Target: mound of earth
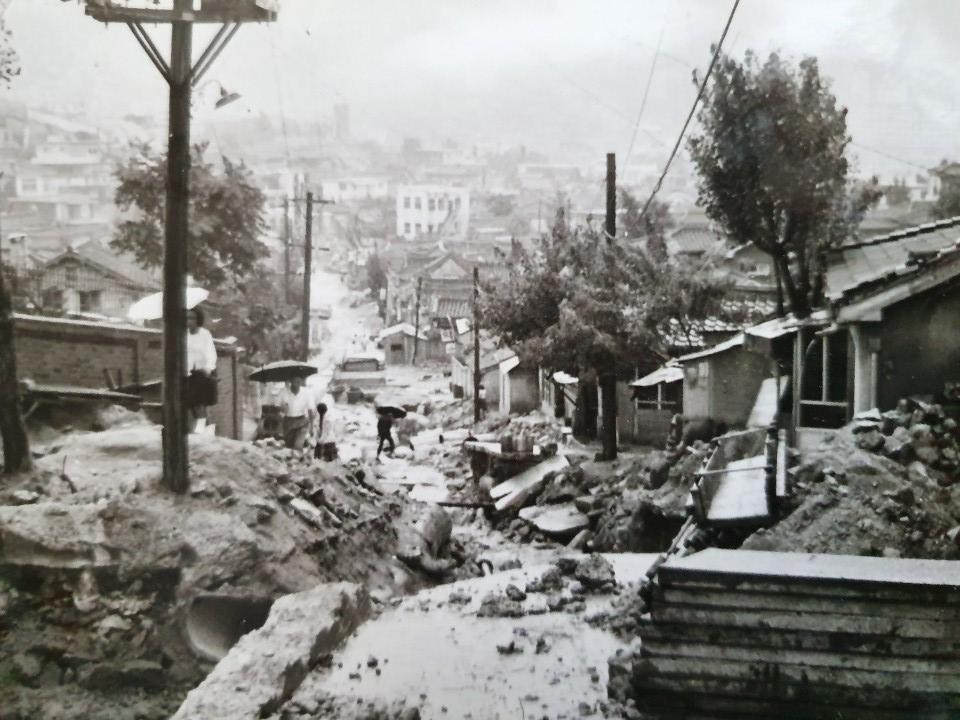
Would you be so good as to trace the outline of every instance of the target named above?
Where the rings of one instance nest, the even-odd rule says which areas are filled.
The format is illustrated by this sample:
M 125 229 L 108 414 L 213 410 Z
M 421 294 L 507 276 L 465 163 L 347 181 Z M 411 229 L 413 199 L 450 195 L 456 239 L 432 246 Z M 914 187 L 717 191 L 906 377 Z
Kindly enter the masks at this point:
M 803 463 L 794 470 L 794 496 L 792 513 L 771 528 L 756 532 L 745 541 L 743 549 L 938 559 L 959 559 L 960 551 L 957 541 L 960 530 L 960 492 L 957 485 L 942 488 L 935 473 L 918 460 L 905 465 L 859 447 L 857 437 L 849 429 L 836 432 L 817 448 L 805 454 Z
M 359 465 L 319 465 L 294 458 L 287 450 L 208 436 L 191 436 L 191 489 L 188 495 L 174 495 L 161 487 L 159 427 L 142 424 L 100 432 L 67 435 L 38 462 L 37 472 L 11 481 L 0 493 L 0 678 L 0 704 L 4 718 L 165 718 L 241 634 L 263 623 L 274 598 L 328 581 L 353 581 L 365 584 L 376 599 L 421 587 L 422 581 L 393 557 L 401 542 L 397 528 L 413 522 L 397 522 L 410 506 L 378 488 L 369 470 Z

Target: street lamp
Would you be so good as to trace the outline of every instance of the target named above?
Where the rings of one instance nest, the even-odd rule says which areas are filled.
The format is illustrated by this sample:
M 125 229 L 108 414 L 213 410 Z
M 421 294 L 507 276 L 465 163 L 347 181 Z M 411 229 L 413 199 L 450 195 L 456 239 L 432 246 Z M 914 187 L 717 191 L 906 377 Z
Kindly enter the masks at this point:
M 216 85 L 219 89 L 219 97 L 215 103 L 215 109 L 220 109 L 238 100 L 242 97 L 240 93 L 234 92 L 229 92 L 218 80 L 212 79 L 200 85 L 196 92 L 198 96 L 208 87 Z

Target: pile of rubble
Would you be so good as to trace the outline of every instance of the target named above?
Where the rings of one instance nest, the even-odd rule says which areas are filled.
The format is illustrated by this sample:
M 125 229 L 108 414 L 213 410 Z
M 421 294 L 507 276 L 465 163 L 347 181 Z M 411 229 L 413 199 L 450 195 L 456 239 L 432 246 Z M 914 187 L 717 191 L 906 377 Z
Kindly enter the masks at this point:
M 16 478 L 0 492 L 0 672 L 0 707 L 4 718 L 165 718 L 241 634 L 263 622 L 274 598 L 338 579 L 365 583 L 375 600 L 422 587 L 425 582 L 393 557 L 403 539 L 411 505 L 398 496 L 384 494 L 362 465 L 316 465 L 270 443 L 259 446 L 203 435 L 191 442 L 191 490 L 188 496 L 172 495 L 160 483 L 160 432 L 156 426 L 135 425 L 97 433 L 66 435 L 47 451 L 34 474 Z
M 946 416 L 942 406 L 917 399 L 900 399 L 896 409 L 881 413 L 874 410 L 857 415 L 852 426 L 859 447 L 885 456 L 907 466 L 915 462 L 922 463 L 941 486 L 949 486 L 960 480 L 960 425 L 952 418 Z
M 671 463 L 665 453 L 656 452 L 635 456 L 625 455 L 613 462 L 587 461 L 557 469 L 549 469 L 550 461 L 530 470 L 530 481 L 512 481 L 519 489 L 497 501 L 499 525 L 510 539 L 519 542 L 565 541 L 570 548 L 604 552 L 658 552 L 667 546 L 681 526 L 685 516 L 685 502 L 696 471 L 704 460 L 709 446 L 699 441 L 691 445 L 679 462 Z
M 952 484 L 945 473 L 917 459 L 906 466 L 875 451 L 864 449 L 864 436 L 873 434 L 858 422 L 829 436 L 819 447 L 804 453 L 803 461 L 791 470 L 793 495 L 787 516 L 770 528 L 757 531 L 744 542 L 743 549 L 938 559 L 959 559 L 960 552 L 960 485 Z M 900 458 L 919 450 L 930 445 L 906 446 L 900 450 Z M 928 431 L 921 429 L 917 435 L 925 444 Z M 922 455 L 933 461 L 933 453 Z

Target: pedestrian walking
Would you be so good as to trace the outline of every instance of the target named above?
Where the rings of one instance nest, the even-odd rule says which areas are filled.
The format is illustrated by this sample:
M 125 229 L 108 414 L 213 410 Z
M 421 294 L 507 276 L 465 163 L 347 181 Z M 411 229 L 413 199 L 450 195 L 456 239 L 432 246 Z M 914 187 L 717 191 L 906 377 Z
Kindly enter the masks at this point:
M 311 433 L 314 417 L 316 412 L 309 392 L 303 384 L 303 379 L 295 378 L 290 381 L 282 403 L 284 413 L 283 426 L 284 439 L 286 447 L 298 451 L 303 450 Z
M 394 422 L 393 416 L 388 412 L 378 412 L 378 419 L 377 426 L 378 440 L 377 457 L 378 459 L 385 443 L 389 443 L 389 455 L 395 451 L 396 446 L 392 436 L 392 429 Z
M 336 433 L 334 412 L 329 410 L 326 403 L 320 402 L 317 406 L 317 442 L 315 447 L 314 458 L 328 462 L 338 459 L 338 452 L 336 442 Z
M 205 321 L 204 312 L 198 307 L 187 311 L 187 376 L 184 391 L 184 403 L 190 414 L 193 423 L 192 432 L 199 432 L 205 428 L 207 419 L 207 408 L 218 402 L 218 393 L 216 373 L 217 367 L 217 354 L 212 334 L 203 326 Z

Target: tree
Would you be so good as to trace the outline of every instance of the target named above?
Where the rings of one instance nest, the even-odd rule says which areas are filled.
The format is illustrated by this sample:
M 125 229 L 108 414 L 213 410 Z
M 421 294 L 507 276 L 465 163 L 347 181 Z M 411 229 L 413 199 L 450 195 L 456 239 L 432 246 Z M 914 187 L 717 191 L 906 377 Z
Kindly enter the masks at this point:
M 252 174 L 243 163 L 236 164 L 223 156 L 223 173 L 218 173 L 212 164 L 204 160 L 205 143 L 194 147 L 190 178 L 190 232 L 188 252 L 188 272 L 209 290 L 221 288 L 232 278 L 241 278 L 255 272 L 258 261 L 269 254 L 260 238 L 266 228 L 264 220 L 265 195 L 255 184 Z M 147 143 L 132 144 L 130 158 L 115 170 L 119 183 L 115 196 L 116 204 L 124 211 L 134 210 L 134 217 L 120 223 L 110 244 L 115 250 L 131 253 L 145 268 L 162 267 L 164 252 L 166 157 L 152 151 Z
M 0 440 L 3 446 L 4 462 L 3 471 L 7 474 L 31 470 L 32 462 L 28 439 L 21 412 L 15 348 L 14 301 L 8 288 L 5 269 L 0 258 Z M 8 85 L 13 78 L 20 74 L 17 54 L 10 41 L 11 34 L 0 17 L 0 84 Z
M 369 288 L 373 293 L 375 297 L 379 297 L 380 290 L 386 288 L 387 284 L 387 276 L 383 266 L 383 262 L 378 253 L 374 252 L 369 255 L 366 263 L 367 283 Z
M 5 280 L 4 273 L 0 271 L 0 439 L 2 439 L 4 462 L 3 471 L 8 474 L 27 471 L 33 468 L 28 439 L 21 412 L 14 340 L 13 302 Z
M 480 305 L 485 326 L 522 357 L 550 369 L 571 372 L 581 377 L 581 402 L 591 396 L 594 377 L 609 391 L 619 377 L 628 377 L 639 367 L 649 370 L 664 360 L 677 332 L 677 323 L 723 314 L 723 288 L 709 280 L 691 275 L 686 269 L 650 258 L 644 251 L 594 230 L 568 230 L 561 208 L 550 234 L 542 237 L 532 252 L 520 247 L 504 278 L 484 286 Z M 602 456 L 614 458 L 616 450 L 607 437 Z M 595 424 L 595 407 L 590 413 Z
M 932 216 L 936 219 L 947 219 L 960 215 L 960 185 L 954 182 L 946 182 L 942 184 L 939 196 L 931 209 Z M 941 164 L 946 166 L 948 163 L 945 159 Z
M 642 207 L 635 197 L 625 189 L 620 190 L 620 205 L 623 210 L 622 219 L 623 231 L 621 235 L 626 241 L 643 242 L 648 255 L 656 261 L 666 261 L 668 257 L 666 242 L 666 233 L 674 224 L 667 204 L 655 199 L 651 201 L 646 214 L 641 217 Z
M 803 58 L 795 68 L 774 53 L 761 65 L 755 55 L 748 51 L 742 63 L 724 54 L 717 62 L 698 115 L 702 133 L 690 139 L 689 148 L 699 176 L 699 201 L 710 218 L 720 226 L 727 237 L 738 243 L 749 242 L 769 254 L 794 314 L 806 316 L 821 301 L 825 251 L 854 234 L 866 210 L 880 197 L 876 181 L 862 184 L 852 183 L 846 149 L 850 141 L 847 131 L 846 109 L 838 105 L 814 58 Z

